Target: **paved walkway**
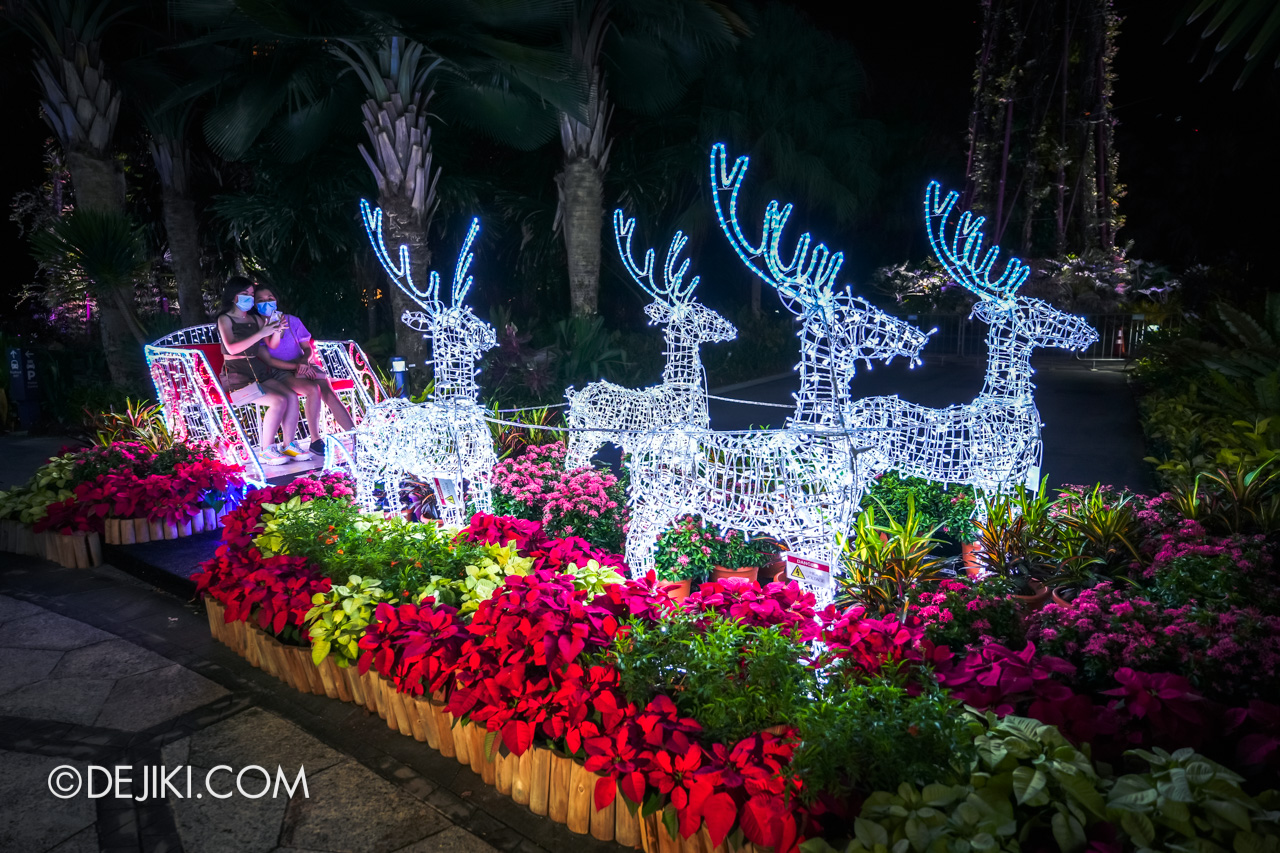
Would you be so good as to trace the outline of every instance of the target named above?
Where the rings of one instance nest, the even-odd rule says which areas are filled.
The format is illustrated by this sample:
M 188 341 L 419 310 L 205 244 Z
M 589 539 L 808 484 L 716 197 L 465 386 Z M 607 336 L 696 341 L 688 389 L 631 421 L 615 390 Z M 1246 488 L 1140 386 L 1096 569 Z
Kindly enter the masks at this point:
M 319 851 L 474 853 L 553 850 L 601 851 L 621 848 L 576 835 L 497 794 L 466 767 L 388 729 L 384 721 L 349 703 L 301 694 L 250 666 L 210 638 L 203 608 L 152 587 L 107 565 L 93 570 L 66 569 L 32 558 L 0 553 L 0 803 L 0 852 L 26 853 L 130 850 L 247 853 Z M 195 794 L 211 768 L 281 767 L 291 785 L 304 767 L 308 794 L 226 798 L 187 796 L 185 768 L 176 776 L 179 792 L 162 800 L 76 796 L 60 800 L 50 792 L 50 773 L 65 764 L 75 771 L 62 780 L 91 779 L 88 765 L 134 767 L 121 793 L 142 796 L 142 767 L 191 767 Z M 213 776 L 215 792 L 232 790 L 233 776 L 224 770 Z M 264 780 L 250 771 L 242 789 L 255 794 Z

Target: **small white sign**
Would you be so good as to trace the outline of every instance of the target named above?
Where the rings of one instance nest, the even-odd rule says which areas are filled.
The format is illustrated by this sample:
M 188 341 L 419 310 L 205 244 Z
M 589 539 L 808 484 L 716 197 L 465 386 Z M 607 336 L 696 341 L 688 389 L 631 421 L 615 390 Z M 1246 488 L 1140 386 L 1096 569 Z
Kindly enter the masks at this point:
M 785 574 L 788 579 L 795 580 L 815 589 L 834 589 L 834 578 L 829 565 L 791 552 L 784 552 L 783 556 L 786 564 Z
M 435 492 L 442 511 L 445 507 L 452 507 L 460 504 L 460 496 L 456 481 L 451 479 L 433 478 L 432 483 Z

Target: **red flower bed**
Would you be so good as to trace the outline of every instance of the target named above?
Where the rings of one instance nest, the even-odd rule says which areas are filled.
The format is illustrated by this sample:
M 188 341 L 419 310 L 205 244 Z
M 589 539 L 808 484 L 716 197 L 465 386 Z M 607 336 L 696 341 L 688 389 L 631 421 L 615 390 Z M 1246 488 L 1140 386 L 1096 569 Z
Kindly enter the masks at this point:
M 482 602 L 468 625 L 461 622 L 452 607 L 382 605 L 362 642 L 361 672 L 374 667 L 404 692 L 444 691 L 449 712 L 498 733 L 505 748 L 518 756 L 540 741 L 581 759 L 587 769 L 603 775 L 594 792 L 597 809 L 612 803 L 619 791 L 636 806 L 655 796 L 671 802 L 682 836 L 691 837 L 705 821 L 713 843 L 719 844 L 736 824 L 751 842 L 790 851 L 799 839 L 798 806 L 793 800 L 800 783 L 786 773 L 792 747 L 786 737 L 764 732 L 732 745 L 704 743 L 697 721 L 679 717 L 669 697 L 659 696 L 642 709 L 624 699 L 614 667 L 596 662 L 627 618 L 655 619 L 676 606 L 656 588 L 654 577 L 609 586 L 593 599 L 573 586 L 573 578 L 544 568 L 527 577 L 509 576 L 492 598 Z M 759 598 L 771 614 L 782 612 L 777 601 L 803 599 L 794 585 L 788 590 L 779 587 L 762 596 L 760 590 L 704 588 L 705 597 Z M 501 524 L 485 518 L 485 530 Z
M 832 805 L 820 795 L 806 805 L 802 781 L 791 769 L 796 729 L 760 732 L 735 743 L 710 742 L 697 720 L 681 717 L 671 697 L 658 695 L 642 707 L 625 699 L 619 673 L 603 653 L 631 617 L 653 624 L 678 606 L 657 590 L 655 576 L 607 586 L 594 598 L 559 571 L 569 563 L 605 558 L 580 539 L 548 539 L 538 523 L 480 514 L 458 535 L 469 542 L 515 544 L 522 555 L 535 559 L 532 574 L 511 576 L 468 618 L 429 599 L 419 604 L 380 604 L 360 644 L 359 671 L 375 669 L 407 694 L 442 694 L 449 712 L 495 733 L 503 748 L 518 755 L 539 744 L 572 756 L 601 777 L 594 792 L 597 808 L 623 797 L 647 810 L 665 808 L 671 826 L 687 838 L 705 824 L 713 843 L 720 844 L 736 826 L 752 844 L 791 852 Z M 815 613 L 814 598 L 794 585 L 726 581 L 704 585 L 680 606 L 706 620 L 731 619 L 753 626 L 786 626 L 800 642 L 820 639 L 824 645 L 815 663 L 837 678 L 898 678 L 912 690 L 934 677 L 955 698 L 978 709 L 1026 715 L 1057 726 L 1076 743 L 1092 743 L 1096 756 L 1113 761 L 1133 746 L 1197 747 L 1239 766 L 1274 769 L 1280 762 L 1280 708 L 1257 699 L 1244 708 L 1229 708 L 1204 698 L 1181 674 L 1119 666 L 1106 686 L 1093 683 L 1074 662 L 1031 643 L 1007 646 L 993 639 L 958 651 L 929 639 L 930 622 L 912 609 L 901 615 L 871 617 L 860 607 Z M 263 560 L 251 545 L 262 503 L 340 493 L 346 484 L 296 481 L 288 487 L 256 492 L 228 520 L 224 545 L 196 582 L 227 607 L 227 618 L 249 619 L 277 633 L 287 625 L 300 626 L 314 592 L 328 589 L 328 580 L 292 557 Z
M 252 490 L 238 507 L 224 517 L 223 540 L 212 559 L 201 564 L 201 570 L 191 577 L 197 587 L 197 596 L 207 594 L 224 606 L 226 622 L 253 620 L 263 629 L 279 635 L 289 627 L 300 628 L 316 594 L 329 592 L 331 581 L 302 559 L 286 556 L 264 558 L 251 541 L 259 530 L 264 504 L 279 504 L 296 497 L 305 502 L 320 497 L 354 496 L 348 478 L 339 474 L 328 474 L 317 478 L 298 478 L 288 484 Z
M 33 527 L 36 533 L 52 530 L 64 533 L 102 531 L 104 518 L 146 518 L 152 521 L 182 523 L 196 514 L 204 501 L 238 495 L 244 484 L 240 469 L 225 464 L 200 449 L 178 445 L 157 453 L 138 443 L 119 442 L 103 447 L 96 447 L 80 452 L 76 463 L 79 482 L 73 487 L 74 497 L 48 507 L 46 516 Z

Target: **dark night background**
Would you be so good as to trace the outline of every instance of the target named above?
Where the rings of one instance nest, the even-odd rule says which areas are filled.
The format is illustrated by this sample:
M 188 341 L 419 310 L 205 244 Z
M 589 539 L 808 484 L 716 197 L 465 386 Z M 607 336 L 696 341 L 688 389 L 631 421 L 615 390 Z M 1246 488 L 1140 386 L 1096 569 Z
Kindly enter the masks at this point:
M 1124 18 L 1118 45 L 1114 102 L 1121 181 L 1128 191 L 1120 206 L 1126 221 L 1119 243 L 1134 242 L 1129 256 L 1161 262 L 1178 270 L 1195 263 L 1236 262 L 1236 269 L 1255 286 L 1268 287 L 1272 275 L 1265 262 L 1276 239 L 1274 202 L 1280 178 L 1274 163 L 1280 131 L 1280 74 L 1259 72 L 1239 91 L 1232 90 L 1242 59 L 1229 56 L 1213 74 L 1201 81 L 1208 54 L 1191 27 L 1172 31 L 1176 3 L 1119 1 L 1116 6 Z M 799 3 L 819 26 L 852 43 L 870 82 L 867 115 L 920 136 L 912 168 L 920 174 L 892 176 L 905 187 L 936 176 L 949 186 L 961 186 L 974 57 L 979 36 L 977 0 L 944 2 L 899 2 L 875 4 Z M 37 111 L 35 82 L 26 58 L 0 64 L 0 90 L 7 122 L 3 137 L 5 167 L 0 174 L 0 196 L 5 202 L 6 220 L 0 227 L 0 254 L 4 259 L 1 298 L 8 306 L 35 272 L 26 247 L 6 215 L 14 193 L 31 188 L 41 177 L 42 142 L 48 132 Z M 839 235 L 855 282 L 874 266 L 925 254 L 922 230 L 895 227 L 880 233 Z M 10 39 L 7 49 L 26 52 L 26 44 Z

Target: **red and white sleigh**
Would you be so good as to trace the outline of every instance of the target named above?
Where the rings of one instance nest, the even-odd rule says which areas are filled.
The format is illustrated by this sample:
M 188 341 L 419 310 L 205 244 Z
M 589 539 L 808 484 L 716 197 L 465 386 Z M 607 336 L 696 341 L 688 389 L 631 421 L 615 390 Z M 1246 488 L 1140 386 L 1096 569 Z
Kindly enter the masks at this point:
M 223 462 L 243 467 L 246 480 L 262 486 L 267 480 L 256 453 L 264 408 L 255 403 L 233 405 L 218 379 L 223 361 L 216 325 L 208 324 L 178 330 L 144 347 L 152 380 L 174 438 L 185 442 L 206 443 L 214 447 Z M 337 393 L 358 425 L 369 407 L 387 397 L 360 346 L 352 341 L 314 341 L 316 351 Z M 331 413 L 326 410 L 322 424 L 325 433 L 337 432 Z M 297 439 L 310 442 L 305 420 L 300 418 Z

